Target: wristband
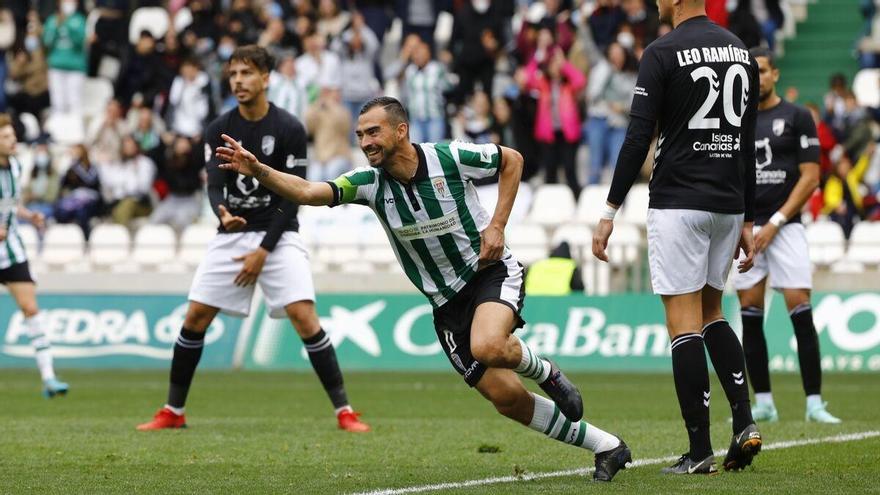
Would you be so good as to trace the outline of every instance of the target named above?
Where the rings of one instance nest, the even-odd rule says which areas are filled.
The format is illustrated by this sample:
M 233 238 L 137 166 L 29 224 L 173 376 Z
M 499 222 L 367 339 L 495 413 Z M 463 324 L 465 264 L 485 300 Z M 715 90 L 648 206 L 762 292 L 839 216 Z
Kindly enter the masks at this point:
M 786 217 L 781 211 L 778 211 L 773 214 L 769 220 L 769 223 L 773 225 L 778 228 L 780 228 L 786 223 L 788 219 Z
M 606 203 L 603 210 L 601 215 L 601 219 L 605 220 L 609 220 L 613 221 L 619 209 L 615 207 L 611 206 Z

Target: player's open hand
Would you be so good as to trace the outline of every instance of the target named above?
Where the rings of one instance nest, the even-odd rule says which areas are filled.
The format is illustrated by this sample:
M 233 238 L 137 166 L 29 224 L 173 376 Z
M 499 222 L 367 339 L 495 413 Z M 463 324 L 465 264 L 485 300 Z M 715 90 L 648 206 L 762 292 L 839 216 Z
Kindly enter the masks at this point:
M 770 223 L 767 223 L 761 228 L 755 236 L 755 245 L 756 253 L 764 252 L 772 242 L 779 230 L 776 226 Z
M 601 261 L 608 262 L 609 259 L 606 253 L 608 242 L 613 229 L 613 221 L 608 219 L 601 219 L 598 224 L 593 234 L 592 245 L 592 254 Z
M 491 224 L 481 232 L 481 243 L 479 261 L 479 267 L 481 268 L 491 263 L 500 259 L 504 251 L 504 229 L 496 224 Z
M 218 207 L 220 215 L 220 220 L 226 232 L 235 232 L 240 230 L 246 226 L 247 222 L 243 217 L 233 215 L 228 211 L 224 205 L 220 204 Z
M 753 266 L 756 253 L 755 246 L 755 241 L 753 235 L 753 222 L 748 222 L 743 226 L 738 249 L 743 253 L 744 258 L 740 259 L 738 266 L 738 270 L 740 273 L 744 273 L 750 270 Z
M 232 261 L 243 262 L 243 266 L 241 270 L 237 275 L 234 281 L 235 285 L 241 287 L 246 287 L 255 284 L 259 275 L 261 272 L 268 253 L 264 248 L 260 247 L 253 251 L 243 256 L 234 257 Z
M 256 157 L 230 136 L 222 133 L 221 138 L 226 142 L 227 146 L 218 147 L 215 152 L 216 156 L 223 162 L 218 166 L 222 169 L 239 173 L 243 175 L 251 177 L 256 175 L 260 168 L 260 164 Z

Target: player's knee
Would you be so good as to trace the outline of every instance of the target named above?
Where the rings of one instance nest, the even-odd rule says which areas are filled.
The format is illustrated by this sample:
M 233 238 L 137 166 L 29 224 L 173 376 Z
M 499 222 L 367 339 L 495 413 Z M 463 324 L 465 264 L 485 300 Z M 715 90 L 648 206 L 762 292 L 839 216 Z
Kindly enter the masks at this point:
M 504 362 L 503 358 L 506 342 L 498 339 L 478 339 L 471 342 L 471 353 L 476 360 L 488 367 L 494 367 L 499 363 Z
M 187 313 L 183 325 L 187 330 L 195 332 L 205 332 L 212 321 L 214 316 L 211 312 L 198 310 L 200 309 L 191 308 Z

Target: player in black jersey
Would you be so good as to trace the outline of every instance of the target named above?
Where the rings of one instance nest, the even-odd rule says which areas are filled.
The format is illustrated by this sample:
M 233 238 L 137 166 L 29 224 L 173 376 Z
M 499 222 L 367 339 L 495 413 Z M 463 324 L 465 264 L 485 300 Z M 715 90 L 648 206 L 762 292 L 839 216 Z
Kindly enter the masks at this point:
M 742 346 L 721 312 L 721 293 L 738 246 L 747 254 L 738 269 L 746 272 L 752 265 L 754 253 L 752 230 L 755 180 L 754 131 L 758 87 L 757 66 L 740 39 L 707 19 L 703 0 L 658 0 L 661 18 L 672 22 L 675 30 L 648 45 L 641 60 L 626 139 L 619 156 L 603 216 L 593 235 L 593 254 L 607 262 L 606 248 L 613 226 L 613 218 L 639 172 L 657 128 L 658 133 L 647 220 L 649 260 L 653 290 L 663 298 L 672 350 L 673 373 L 677 395 L 689 438 L 690 450 L 663 472 L 677 474 L 716 473 L 709 432 L 709 381 L 704 344 L 731 405 L 734 436 L 723 467 L 737 470 L 749 464 L 763 442 L 751 416 Z
M 824 423 L 841 423 L 839 419 L 829 413 L 821 397 L 821 371 L 819 341 L 813 321 L 810 299 L 812 272 L 805 230 L 800 221 L 800 211 L 819 183 L 820 169 L 818 162 L 820 150 L 815 123 L 807 109 L 785 101 L 777 95 L 775 85 L 779 77 L 772 53 L 762 47 L 750 51 L 759 65 L 760 95 L 756 132 L 757 179 L 755 209 L 755 237 L 757 254 L 754 268 L 748 272 L 735 275 L 734 284 L 739 296 L 743 328 L 743 342 L 748 372 L 755 394 L 756 402 L 752 409 L 754 420 L 771 422 L 779 420 L 773 400 L 770 385 L 768 352 L 763 330 L 765 290 L 768 280 L 771 287 L 782 292 L 794 329 L 797 345 L 803 386 L 806 396 L 806 420 Z
M 348 402 L 334 348 L 329 336 L 321 328 L 314 304 L 315 296 L 306 249 L 297 232 L 297 206 L 261 185 L 255 179 L 220 169 L 213 151 L 221 144 L 221 133 L 233 134 L 258 153 L 262 162 L 281 172 L 304 177 L 306 164 L 306 133 L 301 123 L 292 115 L 268 102 L 266 93 L 273 59 L 264 48 L 251 45 L 238 48 L 231 57 L 227 69 L 230 86 L 239 103 L 236 108 L 220 116 L 207 127 L 205 133 L 205 155 L 210 204 L 220 221 L 220 227 L 194 277 L 189 296 L 190 303 L 181 332 L 174 346 L 167 403 L 150 422 L 138 426 L 139 431 L 185 427 L 184 406 L 191 382 L 202 352 L 206 331 L 219 311 L 245 317 L 249 312 L 255 284 L 260 283 L 271 318 L 289 318 L 304 343 L 311 362 L 334 407 L 340 429 L 359 432 L 369 431 L 369 426 L 360 421 Z

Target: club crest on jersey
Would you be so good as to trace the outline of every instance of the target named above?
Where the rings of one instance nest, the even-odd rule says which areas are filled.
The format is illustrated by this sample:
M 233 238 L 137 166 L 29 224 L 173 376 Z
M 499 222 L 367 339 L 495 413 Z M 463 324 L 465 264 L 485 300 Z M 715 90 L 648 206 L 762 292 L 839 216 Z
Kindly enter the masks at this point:
M 274 152 L 275 140 L 274 136 L 267 135 L 262 137 L 261 149 L 264 155 L 270 155 Z
M 780 118 L 781 119 L 774 119 L 772 122 L 772 132 L 777 136 L 781 136 L 785 129 L 785 120 Z
M 438 197 L 444 197 L 444 198 L 448 196 L 448 190 L 445 179 L 441 177 L 433 179 L 432 183 L 435 191 Z

